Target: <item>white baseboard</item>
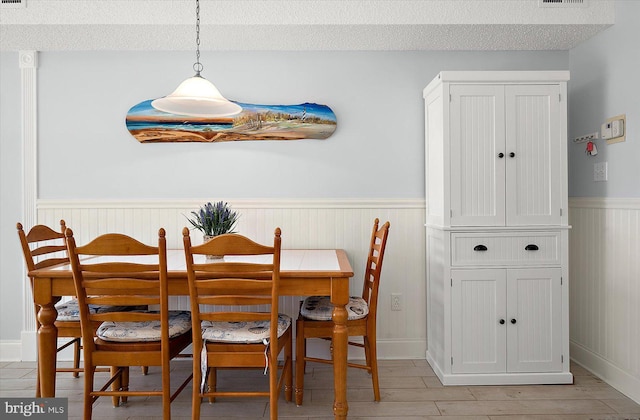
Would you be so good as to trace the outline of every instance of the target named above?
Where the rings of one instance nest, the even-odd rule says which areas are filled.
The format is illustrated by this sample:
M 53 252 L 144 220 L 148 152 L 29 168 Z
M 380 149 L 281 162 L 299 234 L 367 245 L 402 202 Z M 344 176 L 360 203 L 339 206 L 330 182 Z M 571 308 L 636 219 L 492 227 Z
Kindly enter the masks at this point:
M 0 362 L 6 362 L 21 361 L 22 344 L 20 340 L 0 340 Z
M 570 352 L 572 361 L 578 364 L 591 372 L 619 391 L 640 405 L 640 378 L 635 377 L 619 368 L 597 354 L 572 341 L 570 344 Z
M 21 340 L 0 340 L 0 362 L 11 362 L 15 361 L 34 362 L 36 361 L 37 351 L 37 336 L 35 331 L 23 331 L 21 334 Z M 60 352 L 57 356 L 58 360 L 67 361 L 73 360 L 73 354 L 72 347 L 71 347 Z M 59 339 L 59 345 L 60 345 L 67 341 L 66 339 Z

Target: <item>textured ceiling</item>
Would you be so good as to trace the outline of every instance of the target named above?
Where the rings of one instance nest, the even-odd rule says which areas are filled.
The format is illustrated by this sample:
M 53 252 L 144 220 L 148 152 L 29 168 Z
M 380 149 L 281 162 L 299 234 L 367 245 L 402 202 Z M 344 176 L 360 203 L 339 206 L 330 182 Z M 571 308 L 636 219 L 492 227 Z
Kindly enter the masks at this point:
M 571 0 L 570 4 L 553 7 L 541 7 L 540 0 L 299 0 L 271 0 L 233 1 L 201 0 L 201 49 L 206 50 L 567 50 L 612 25 L 615 17 L 613 0 Z M 5 50 L 190 50 L 195 47 L 195 0 L 59 0 L 26 0 L 25 7 L 2 7 L 0 17 L 0 49 Z

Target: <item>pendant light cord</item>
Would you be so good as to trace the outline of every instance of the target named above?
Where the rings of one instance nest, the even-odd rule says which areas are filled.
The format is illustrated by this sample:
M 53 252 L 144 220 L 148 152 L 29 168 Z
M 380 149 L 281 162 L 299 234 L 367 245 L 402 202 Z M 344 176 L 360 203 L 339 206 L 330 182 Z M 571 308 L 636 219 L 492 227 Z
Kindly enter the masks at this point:
M 203 66 L 200 62 L 200 5 L 199 0 L 196 0 L 196 61 L 193 66 L 194 71 L 196 72 L 196 76 L 199 77 L 202 70 L 203 70 Z

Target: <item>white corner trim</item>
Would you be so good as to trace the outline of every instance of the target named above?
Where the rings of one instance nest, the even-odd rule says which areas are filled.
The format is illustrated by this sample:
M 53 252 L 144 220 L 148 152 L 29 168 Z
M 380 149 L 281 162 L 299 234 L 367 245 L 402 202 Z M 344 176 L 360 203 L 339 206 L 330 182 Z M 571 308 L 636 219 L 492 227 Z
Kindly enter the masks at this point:
M 19 51 L 19 65 L 21 73 L 21 135 L 23 171 L 22 180 L 22 223 L 26 226 L 35 226 L 37 218 L 37 211 L 36 204 L 38 187 L 37 183 L 38 169 L 37 151 L 38 133 L 37 102 L 38 98 L 37 89 L 37 79 L 38 57 L 37 51 Z M 23 308 L 23 330 L 28 330 L 27 326 L 35 325 L 35 316 L 32 306 L 26 304 Z M 31 296 L 31 290 L 28 282 L 23 283 L 23 296 Z

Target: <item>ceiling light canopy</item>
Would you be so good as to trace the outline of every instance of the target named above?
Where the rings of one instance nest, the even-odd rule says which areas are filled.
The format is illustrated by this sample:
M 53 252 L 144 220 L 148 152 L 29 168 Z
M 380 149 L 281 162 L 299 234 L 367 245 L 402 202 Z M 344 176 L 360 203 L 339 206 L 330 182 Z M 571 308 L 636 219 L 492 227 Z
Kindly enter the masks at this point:
M 239 105 L 224 98 L 216 87 L 209 81 L 201 76 L 203 66 L 200 62 L 200 35 L 199 0 L 196 0 L 196 62 L 193 67 L 196 74 L 182 82 L 175 91 L 166 96 L 155 100 L 151 103 L 152 107 L 161 111 L 181 115 L 203 117 L 228 117 L 239 113 L 243 110 Z

